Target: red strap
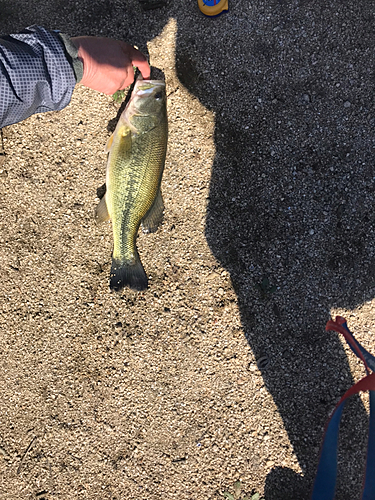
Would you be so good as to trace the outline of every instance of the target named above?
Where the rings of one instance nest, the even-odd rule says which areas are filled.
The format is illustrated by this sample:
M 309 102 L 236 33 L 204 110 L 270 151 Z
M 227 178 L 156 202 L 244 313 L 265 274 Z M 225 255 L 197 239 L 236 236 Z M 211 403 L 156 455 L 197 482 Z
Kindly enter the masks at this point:
M 362 353 L 358 347 L 355 342 L 352 341 L 352 337 L 349 331 L 343 326 L 346 322 L 345 318 L 337 315 L 335 321 L 329 320 L 326 325 L 326 331 L 333 330 L 343 335 L 348 343 L 353 349 L 357 355 L 363 362 L 369 374 L 370 370 L 364 357 Z

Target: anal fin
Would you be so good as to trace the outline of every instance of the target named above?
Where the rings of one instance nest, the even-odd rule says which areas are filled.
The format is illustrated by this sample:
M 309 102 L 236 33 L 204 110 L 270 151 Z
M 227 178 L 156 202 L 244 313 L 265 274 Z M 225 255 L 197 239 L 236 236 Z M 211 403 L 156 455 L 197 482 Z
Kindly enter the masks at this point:
M 102 199 L 100 201 L 95 210 L 95 217 L 97 222 L 100 223 L 106 221 L 110 219 L 110 217 L 106 203 L 106 196 L 104 195 Z
M 160 188 L 152 206 L 142 221 L 142 229 L 144 233 L 152 233 L 156 231 L 162 222 L 164 209 L 164 204 Z

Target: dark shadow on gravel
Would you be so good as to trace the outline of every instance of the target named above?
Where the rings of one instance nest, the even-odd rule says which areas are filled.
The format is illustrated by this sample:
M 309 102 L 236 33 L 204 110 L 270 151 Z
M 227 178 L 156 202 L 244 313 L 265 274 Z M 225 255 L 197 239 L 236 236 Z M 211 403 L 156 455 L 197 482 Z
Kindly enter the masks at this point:
M 233 2 L 231 12 L 217 20 L 197 18 L 195 25 L 182 20 L 178 22 L 177 63 L 178 75 L 183 84 L 216 114 L 215 146 L 217 151 L 213 167 L 207 216 L 206 237 L 214 255 L 230 273 L 238 297 L 243 326 L 249 343 L 257 359 L 269 360 L 262 372 L 265 385 L 274 398 L 303 472 L 301 476 L 288 469 L 276 468 L 267 477 L 266 500 L 305 499 L 309 497 L 316 469 L 323 427 L 334 405 L 353 381 L 344 350 L 336 334 L 324 331 L 332 307 L 352 308 L 374 297 L 375 285 L 374 183 L 373 100 L 374 64 L 372 48 L 373 19 L 368 6 L 350 0 L 343 10 L 341 2 L 255 2 L 247 7 L 243 2 Z M 354 498 L 361 485 L 367 418 L 363 407 L 358 399 L 352 403 L 342 426 L 341 471 L 337 493 L 339 499 Z
M 230 12 L 216 19 L 205 18 L 193 7 L 174 5 L 139 17 L 139 12 L 115 1 L 70 3 L 60 1 L 50 1 L 39 21 L 31 15 L 8 25 L 15 29 L 35 22 L 70 33 L 121 37 L 145 50 L 147 41 L 160 33 L 170 16 L 177 18 L 178 30 L 176 53 L 178 75 L 181 81 L 205 106 L 216 113 L 215 143 L 217 152 L 213 166 L 207 217 L 206 237 L 214 255 L 230 273 L 238 298 L 242 321 L 248 342 L 257 359 L 269 360 L 261 367 L 265 385 L 274 398 L 303 472 L 301 476 L 288 469 L 276 468 L 267 476 L 265 500 L 308 499 L 315 473 L 324 424 L 335 403 L 353 381 L 344 350 L 336 334 L 323 331 L 332 306 L 352 308 L 375 296 L 375 277 L 374 190 L 374 99 L 373 2 L 337 1 L 280 0 L 243 2 L 231 0 Z M 341 455 L 343 466 L 337 496 L 340 500 L 352 499 L 360 489 L 367 418 L 358 398 L 345 414 Z

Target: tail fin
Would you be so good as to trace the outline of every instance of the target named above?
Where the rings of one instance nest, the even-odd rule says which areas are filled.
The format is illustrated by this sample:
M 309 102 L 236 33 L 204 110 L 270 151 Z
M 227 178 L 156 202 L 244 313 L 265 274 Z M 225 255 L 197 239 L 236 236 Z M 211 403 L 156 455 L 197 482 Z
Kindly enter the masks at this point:
M 148 285 L 148 279 L 139 257 L 134 264 L 122 262 L 113 258 L 112 261 L 112 265 L 110 275 L 110 289 L 119 292 L 126 286 L 134 290 L 139 291 L 147 289 Z

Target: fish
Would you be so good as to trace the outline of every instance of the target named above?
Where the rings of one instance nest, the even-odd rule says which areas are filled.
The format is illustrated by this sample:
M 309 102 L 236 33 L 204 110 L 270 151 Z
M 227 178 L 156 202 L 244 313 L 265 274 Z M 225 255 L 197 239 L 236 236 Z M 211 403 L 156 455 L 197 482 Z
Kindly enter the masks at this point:
M 111 219 L 113 231 L 113 250 L 109 289 L 119 292 L 125 287 L 138 291 L 148 289 L 148 279 L 138 252 L 136 241 L 141 223 L 144 233 L 151 233 L 157 230 L 162 221 L 164 210 L 164 206 L 161 190 L 161 183 L 166 157 L 168 137 L 168 125 L 166 100 L 166 88 L 164 80 L 145 80 L 138 76 L 129 101 L 121 115 L 114 131 L 108 141 L 106 148 L 108 155 L 106 175 L 106 192 L 96 208 L 96 221 L 100 222 Z

